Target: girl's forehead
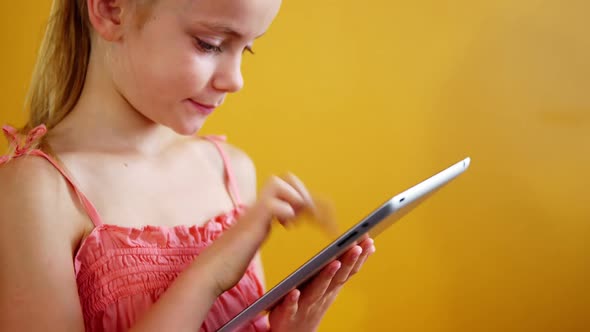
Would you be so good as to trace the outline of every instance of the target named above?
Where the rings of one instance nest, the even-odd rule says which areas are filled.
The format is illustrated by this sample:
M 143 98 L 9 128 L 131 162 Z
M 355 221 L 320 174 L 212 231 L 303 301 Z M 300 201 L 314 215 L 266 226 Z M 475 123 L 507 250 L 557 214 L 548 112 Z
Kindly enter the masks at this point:
M 173 9 L 185 20 L 196 24 L 202 22 L 223 26 L 228 26 L 245 35 L 252 35 L 257 36 L 265 31 L 277 14 L 281 4 L 281 0 L 174 0 L 163 0 L 166 4 L 167 9 Z

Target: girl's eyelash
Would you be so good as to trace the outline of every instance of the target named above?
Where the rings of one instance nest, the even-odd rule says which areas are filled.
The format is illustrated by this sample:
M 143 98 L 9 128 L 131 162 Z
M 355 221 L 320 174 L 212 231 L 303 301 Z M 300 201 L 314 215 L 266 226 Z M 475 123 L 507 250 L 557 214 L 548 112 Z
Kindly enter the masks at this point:
M 246 46 L 248 47 L 245 47 L 244 51 L 246 51 L 252 54 L 253 56 L 255 53 L 252 48 L 251 46 Z
M 198 38 L 195 38 L 197 45 L 199 48 L 201 50 L 206 53 L 221 53 L 222 51 L 221 47 L 220 46 L 216 46 L 206 42 Z
M 204 52 L 207 53 L 220 53 L 224 50 L 219 46 L 213 45 L 202 40 L 196 37 L 195 38 L 196 42 L 199 49 Z M 244 48 L 244 52 L 248 52 L 252 54 L 255 54 L 251 46 L 247 46 Z

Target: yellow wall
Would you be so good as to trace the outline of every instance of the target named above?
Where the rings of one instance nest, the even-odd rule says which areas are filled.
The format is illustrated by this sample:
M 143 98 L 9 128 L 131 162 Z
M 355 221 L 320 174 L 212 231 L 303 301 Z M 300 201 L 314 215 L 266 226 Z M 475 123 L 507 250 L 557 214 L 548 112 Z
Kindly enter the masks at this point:
M 245 60 L 246 90 L 231 98 L 204 131 L 226 134 L 253 157 L 258 167 L 260 182 L 271 173 L 289 170 L 296 172 L 313 189 L 333 198 L 342 229 L 350 226 L 384 199 L 469 154 L 473 165 L 465 175 L 377 239 L 377 253 L 362 272 L 351 281 L 325 319 L 320 331 L 590 331 L 590 286 L 590 207 L 590 81 L 589 2 L 581 0 L 490 0 L 338 1 L 288 0 L 271 30 L 256 46 L 257 54 Z M 0 120 L 22 123 L 21 104 L 50 1 L 30 3 L 13 1 L 0 10 L 1 76 Z M 290 232 L 277 229 L 264 249 L 269 285 L 273 285 L 329 240 L 309 226 Z

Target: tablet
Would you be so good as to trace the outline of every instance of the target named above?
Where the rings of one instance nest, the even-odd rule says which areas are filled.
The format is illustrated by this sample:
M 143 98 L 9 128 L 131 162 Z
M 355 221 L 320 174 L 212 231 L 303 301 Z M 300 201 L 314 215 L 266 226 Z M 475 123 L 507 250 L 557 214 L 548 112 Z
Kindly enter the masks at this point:
M 234 331 L 257 316 L 261 313 L 270 309 L 292 290 L 300 286 L 312 277 L 328 264 L 351 248 L 362 237 L 367 233 L 373 238 L 402 217 L 449 182 L 465 171 L 470 163 L 470 158 L 466 158 L 442 171 L 408 189 L 389 199 L 327 246 L 316 255 L 301 266 L 295 271 L 220 328 L 217 332 L 227 332 Z

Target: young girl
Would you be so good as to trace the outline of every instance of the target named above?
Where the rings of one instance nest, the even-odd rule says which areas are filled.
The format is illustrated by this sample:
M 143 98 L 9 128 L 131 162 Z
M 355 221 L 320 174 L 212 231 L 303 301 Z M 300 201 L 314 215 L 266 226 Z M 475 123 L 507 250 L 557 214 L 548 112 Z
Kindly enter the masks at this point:
M 301 212 L 315 207 L 305 187 L 293 174 L 269 179 L 256 198 L 255 169 L 247 156 L 218 137 L 195 137 L 207 117 L 223 102 L 227 94 L 240 90 L 243 84 L 240 68 L 243 52 L 252 52 L 252 42 L 264 33 L 278 12 L 281 0 L 55 0 L 29 95 L 30 119 L 23 131 L 4 126 L 12 151 L 0 160 L 0 266 L 0 320 L 3 331 L 126 331 L 214 331 L 264 293 L 262 270 L 257 252 L 268 234 L 273 218 L 287 225 Z M 251 322 L 243 331 L 314 331 L 348 277 L 357 272 L 374 249 L 371 239 L 366 239 L 321 271 L 305 288 L 292 291 L 272 312 Z

